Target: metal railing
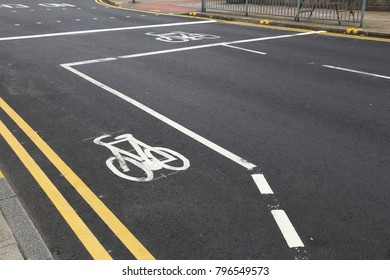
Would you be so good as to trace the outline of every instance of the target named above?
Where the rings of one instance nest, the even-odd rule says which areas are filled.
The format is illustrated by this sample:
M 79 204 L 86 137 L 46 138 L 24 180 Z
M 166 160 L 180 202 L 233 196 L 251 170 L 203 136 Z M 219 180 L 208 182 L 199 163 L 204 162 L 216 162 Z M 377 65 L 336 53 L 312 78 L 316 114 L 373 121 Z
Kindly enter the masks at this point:
M 341 22 L 345 22 L 358 23 L 363 26 L 364 15 L 366 0 L 202 0 L 202 11 L 211 10 L 217 10 L 244 13 L 248 16 L 249 14 L 268 15 L 294 18 L 295 21 L 299 21 L 299 19 L 309 19 L 320 20 L 337 21 L 341 26 Z

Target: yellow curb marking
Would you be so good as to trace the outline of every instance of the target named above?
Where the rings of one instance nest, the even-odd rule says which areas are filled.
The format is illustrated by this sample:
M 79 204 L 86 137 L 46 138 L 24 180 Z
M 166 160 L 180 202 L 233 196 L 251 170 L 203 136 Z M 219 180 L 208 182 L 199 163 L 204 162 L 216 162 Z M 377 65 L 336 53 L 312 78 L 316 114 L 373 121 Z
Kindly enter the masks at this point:
M 347 29 L 346 30 L 347 35 L 348 34 L 352 34 L 356 35 L 361 31 L 359 29 L 349 28 Z
M 260 24 L 265 25 L 269 25 L 271 21 L 269 20 L 262 20 L 261 19 Z
M 105 260 L 111 260 L 111 257 L 87 226 L 47 176 L 33 159 L 3 123 L 0 120 L 0 133 L 16 154 L 46 194 L 63 217 L 79 239 L 94 259 Z
M 5 178 L 3 173 L 0 171 L 0 179 Z

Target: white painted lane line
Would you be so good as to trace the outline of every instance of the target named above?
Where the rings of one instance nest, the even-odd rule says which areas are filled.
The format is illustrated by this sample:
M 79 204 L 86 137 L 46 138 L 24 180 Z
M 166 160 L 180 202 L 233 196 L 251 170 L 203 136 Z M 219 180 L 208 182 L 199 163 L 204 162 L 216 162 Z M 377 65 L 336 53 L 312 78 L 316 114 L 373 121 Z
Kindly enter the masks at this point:
M 60 23 L 63 22 L 59 20 L 55 22 Z
M 66 64 L 62 64 L 61 66 L 84 79 L 101 88 L 116 96 L 149 114 L 193 139 L 235 162 L 240 165 L 249 170 L 251 170 L 257 166 L 236 155 L 216 144 L 210 141 L 196 133 L 188 129 L 176 122 L 170 119 L 148 107 L 139 102 L 116 90 L 100 82 L 77 70 Z
M 80 19 L 75 19 L 75 21 L 80 21 Z
M 35 24 L 42 24 L 42 22 L 38 22 Z
M 261 194 L 274 194 L 274 193 L 268 183 L 266 179 L 263 174 L 253 174 L 251 175 Z
M 160 24 L 152 25 L 139 26 L 123 27 L 118 28 L 100 29 L 90 30 L 76 31 L 56 33 L 40 34 L 23 36 L 7 37 L 0 38 L 0 41 L 23 40 L 28 39 L 44 38 L 51 37 L 65 36 L 76 35 L 89 34 L 107 32 L 111 32 L 142 29 L 154 28 L 167 27 L 176 26 L 191 25 L 204 24 L 215 23 L 216 21 L 211 20 L 209 21 L 195 21 L 179 23 Z
M 271 210 L 271 212 L 287 243 L 290 248 L 304 247 L 304 245 L 291 222 L 288 217 L 284 210 Z
M 105 58 L 90 60 L 71 63 L 64 64 L 64 65 L 71 66 L 81 65 L 101 62 L 122 59 L 126 59 L 138 57 L 142 57 L 156 55 L 171 53 L 178 52 L 193 50 L 197 49 L 208 48 L 227 45 L 244 43 L 261 41 L 278 39 L 285 38 L 300 36 L 315 34 L 324 32 L 326 31 L 312 31 L 314 32 L 298 33 L 294 34 L 284 35 L 269 37 L 264 37 L 242 40 L 216 43 L 187 47 L 157 51 L 122 56 Z
M 328 65 L 321 65 L 324 67 L 332 69 L 344 71 L 349 72 L 365 75 L 371 76 L 379 78 L 388 79 L 390 80 L 390 76 L 381 75 L 373 73 L 366 72 L 350 69 L 344 68 Z
M 257 54 L 266 55 L 267 53 L 256 51 L 248 49 L 235 46 L 229 45 L 224 45 L 222 46 L 232 48 L 248 52 Z

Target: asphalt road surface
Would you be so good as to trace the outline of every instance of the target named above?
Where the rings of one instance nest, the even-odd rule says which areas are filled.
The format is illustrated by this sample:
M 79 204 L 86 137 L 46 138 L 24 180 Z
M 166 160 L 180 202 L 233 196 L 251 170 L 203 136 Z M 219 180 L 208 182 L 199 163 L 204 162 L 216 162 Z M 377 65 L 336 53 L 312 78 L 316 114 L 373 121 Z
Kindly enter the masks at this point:
M 90 1 L 69 0 L 46 4 L 35 0 L 13 0 L 0 5 L 0 156 L 1 168 L 52 253 L 58 259 L 390 259 L 390 147 L 390 43 L 335 37 L 325 33 L 227 24 L 193 18 L 177 17 L 115 9 Z

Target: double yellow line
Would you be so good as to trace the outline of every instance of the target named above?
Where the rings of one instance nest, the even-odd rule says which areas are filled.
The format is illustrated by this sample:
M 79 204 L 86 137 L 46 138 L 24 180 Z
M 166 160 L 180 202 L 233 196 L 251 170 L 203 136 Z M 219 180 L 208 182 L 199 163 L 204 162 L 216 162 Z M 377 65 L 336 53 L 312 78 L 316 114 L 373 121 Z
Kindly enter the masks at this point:
M 139 241 L 91 190 L 73 171 L 24 120 L 0 97 L 0 107 L 22 130 L 52 163 L 74 188 L 78 193 L 106 224 L 132 254 L 136 259 L 149 260 L 155 259 L 151 254 Z M 106 260 L 113 259 L 80 217 L 34 160 L 23 147 L 4 124 L 0 120 L 0 133 L 44 191 L 79 239 L 94 259 Z

